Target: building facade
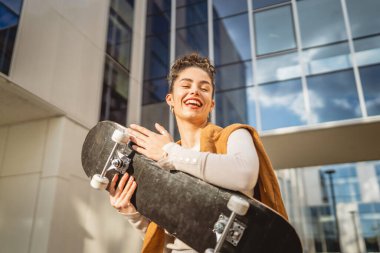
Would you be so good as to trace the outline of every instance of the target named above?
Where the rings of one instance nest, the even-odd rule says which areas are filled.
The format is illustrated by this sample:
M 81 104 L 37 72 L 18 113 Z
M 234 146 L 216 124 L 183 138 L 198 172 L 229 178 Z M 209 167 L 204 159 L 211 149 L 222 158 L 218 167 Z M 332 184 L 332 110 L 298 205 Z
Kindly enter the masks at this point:
M 166 78 L 170 65 L 178 56 L 194 51 L 210 58 L 217 68 L 216 85 L 216 109 L 210 120 L 222 126 L 237 122 L 253 125 L 259 131 L 277 173 L 291 222 L 300 235 L 306 252 L 380 252 L 380 17 L 380 2 L 373 0 L 184 0 L 101 0 L 89 1 L 21 0 L 13 1 L 1 0 L 0 6 L 0 182 L 1 217 L 0 242 L 7 252 L 137 252 L 141 244 L 140 236 L 109 206 L 107 195 L 90 189 L 80 164 L 80 149 L 86 133 L 97 121 L 107 119 L 123 124 L 138 123 L 152 129 L 155 122 L 161 123 L 178 139 L 174 118 L 165 102 L 168 85 Z

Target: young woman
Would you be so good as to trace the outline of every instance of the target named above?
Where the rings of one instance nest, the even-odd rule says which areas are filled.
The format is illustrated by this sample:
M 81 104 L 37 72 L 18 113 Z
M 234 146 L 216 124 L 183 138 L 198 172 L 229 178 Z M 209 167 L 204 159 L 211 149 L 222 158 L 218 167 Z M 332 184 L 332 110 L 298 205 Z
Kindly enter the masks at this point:
M 249 197 L 254 197 L 276 210 L 287 219 L 276 177 L 256 131 L 250 126 L 239 124 L 234 124 L 223 129 L 210 123 L 208 119 L 215 105 L 214 98 L 215 86 L 214 82 L 215 74 L 215 69 L 208 59 L 195 54 L 190 54 L 178 59 L 173 65 L 168 77 L 170 87 L 166 99 L 171 111 L 175 116 L 181 139 L 178 143 L 174 143 L 173 139 L 166 129 L 157 123 L 155 125 L 157 132 L 151 131 L 141 126 L 133 124 L 127 130 L 132 136 L 131 140 L 135 143 L 134 150 L 156 161 L 164 167 L 169 166 L 197 177 L 207 182 L 230 190 L 239 191 Z M 116 189 L 117 176 L 111 183 L 110 200 L 112 205 L 122 214 L 126 216 L 132 225 L 140 231 L 145 238 L 142 252 L 146 253 L 169 252 L 196 252 L 179 240 L 167 234 L 155 224 L 138 213 L 129 201 L 137 186 L 133 177 L 125 174 Z

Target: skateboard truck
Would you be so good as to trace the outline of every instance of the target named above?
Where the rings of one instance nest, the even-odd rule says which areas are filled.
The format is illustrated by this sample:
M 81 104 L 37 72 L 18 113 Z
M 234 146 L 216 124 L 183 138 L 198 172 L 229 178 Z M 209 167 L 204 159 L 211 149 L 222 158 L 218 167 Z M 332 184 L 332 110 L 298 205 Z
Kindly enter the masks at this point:
M 220 215 L 218 221 L 215 223 L 213 231 L 216 235 L 217 239 L 217 243 L 215 249 L 207 249 L 204 253 L 219 253 L 225 240 L 227 241 L 236 247 L 243 234 L 246 227 L 245 225 L 235 219 L 236 215 L 237 214 L 242 216 L 246 214 L 250 205 L 246 200 L 233 194 L 229 200 L 227 204 L 228 209 L 231 210 L 231 214 L 229 218 L 223 214 Z
M 111 138 L 115 143 L 113 148 L 106 162 L 101 174 L 95 174 L 92 178 L 90 183 L 93 188 L 97 189 L 102 190 L 106 189 L 109 183 L 109 179 L 104 175 L 111 170 L 115 170 L 122 174 L 125 173 L 131 160 L 130 158 L 120 153 L 117 154 L 118 157 L 111 159 L 115 151 L 119 144 L 126 143 L 129 141 L 129 137 L 122 130 L 116 129 L 113 134 Z M 107 167 L 107 166 L 111 160 L 111 166 Z

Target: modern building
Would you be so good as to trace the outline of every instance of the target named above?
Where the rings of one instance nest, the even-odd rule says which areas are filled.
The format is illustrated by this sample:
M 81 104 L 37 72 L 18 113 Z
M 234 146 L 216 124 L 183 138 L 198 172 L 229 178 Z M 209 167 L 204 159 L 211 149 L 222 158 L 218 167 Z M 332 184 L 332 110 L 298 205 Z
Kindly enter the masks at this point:
M 143 0 L 70 0 L 66 1 L 44 0 L 0 0 L 0 202 L 0 243 L 6 252 L 138 252 L 141 245 L 140 235 L 109 206 L 107 194 L 90 189 L 87 179 L 81 169 L 80 156 L 81 145 L 88 130 L 99 120 L 110 119 L 124 124 L 138 123 L 153 129 L 153 122 L 161 122 L 178 139 L 174 120 L 164 100 L 168 87 L 166 76 L 175 57 L 194 51 L 209 57 L 217 67 L 216 90 L 216 109 L 210 120 L 222 126 L 235 122 L 250 124 L 259 130 L 277 173 L 291 222 L 301 237 L 305 252 L 380 252 L 380 15 L 380 2 L 375 0 Z

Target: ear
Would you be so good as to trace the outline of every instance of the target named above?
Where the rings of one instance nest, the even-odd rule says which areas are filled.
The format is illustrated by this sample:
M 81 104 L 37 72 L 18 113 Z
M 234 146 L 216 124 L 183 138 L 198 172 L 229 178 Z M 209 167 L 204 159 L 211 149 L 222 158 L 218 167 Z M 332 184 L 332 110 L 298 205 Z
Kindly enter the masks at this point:
M 213 110 L 215 106 L 215 101 L 213 98 L 211 102 L 210 112 L 210 114 Z
M 168 105 L 170 106 L 174 106 L 173 95 L 170 93 L 169 92 L 166 96 L 166 98 L 165 98 Z

